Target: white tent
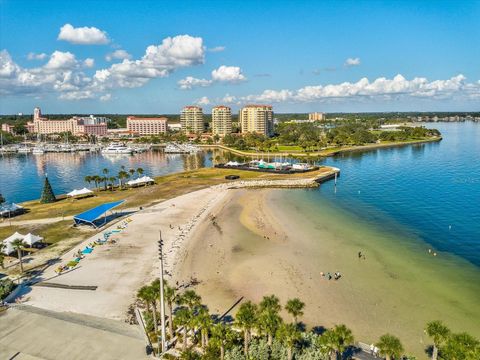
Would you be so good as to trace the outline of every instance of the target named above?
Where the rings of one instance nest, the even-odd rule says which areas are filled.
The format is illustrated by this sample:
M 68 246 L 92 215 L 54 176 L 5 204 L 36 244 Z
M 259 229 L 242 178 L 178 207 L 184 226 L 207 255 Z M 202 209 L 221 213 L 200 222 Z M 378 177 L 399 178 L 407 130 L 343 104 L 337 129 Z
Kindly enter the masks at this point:
M 0 216 L 2 216 L 6 217 L 10 214 L 15 214 L 18 212 L 24 211 L 22 210 L 25 208 L 17 204 L 13 203 L 10 205 L 5 205 L 0 207 Z
M 43 237 L 37 235 L 31 234 L 33 233 L 28 233 L 28 234 L 24 236 L 23 241 L 30 246 L 31 246 L 34 244 L 43 240 Z
M 137 185 L 154 182 L 154 179 L 153 179 L 148 176 L 143 176 L 143 177 L 128 181 L 127 184 L 127 185 L 132 186 Z
M 88 195 L 93 193 L 94 192 L 86 188 L 85 188 L 77 190 L 75 188 L 74 190 L 67 194 L 67 196 L 72 197 L 83 195 Z
M 3 240 L 3 249 L 2 251 L 3 253 L 8 255 L 14 252 L 15 250 L 12 245 L 13 242 L 18 239 L 23 240 L 25 236 L 17 232 L 16 232 L 9 237 Z

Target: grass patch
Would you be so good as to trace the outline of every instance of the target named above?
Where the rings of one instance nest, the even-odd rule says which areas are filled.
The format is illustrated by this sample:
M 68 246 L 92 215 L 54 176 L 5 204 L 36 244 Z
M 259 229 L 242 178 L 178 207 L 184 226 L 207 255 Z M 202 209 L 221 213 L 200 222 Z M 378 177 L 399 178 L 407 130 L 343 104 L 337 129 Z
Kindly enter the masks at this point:
M 90 236 L 95 231 L 78 230 L 80 229 L 72 227 L 72 220 L 66 220 L 50 223 L 40 224 L 18 225 L 0 227 L 0 239 L 3 239 L 11 235 L 16 231 L 24 235 L 31 232 L 44 238 L 44 242 L 50 245 L 56 244 L 58 242 L 67 238 L 80 238 Z

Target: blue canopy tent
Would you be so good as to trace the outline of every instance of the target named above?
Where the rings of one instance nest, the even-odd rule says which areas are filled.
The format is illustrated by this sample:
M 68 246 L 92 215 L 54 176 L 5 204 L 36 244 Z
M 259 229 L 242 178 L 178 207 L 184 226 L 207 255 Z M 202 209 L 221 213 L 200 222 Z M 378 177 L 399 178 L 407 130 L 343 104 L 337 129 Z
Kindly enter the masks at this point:
M 98 206 L 94 208 L 88 210 L 80 214 L 74 216 L 74 223 L 77 225 L 84 223 L 94 226 L 96 228 L 105 224 L 107 221 L 106 215 L 102 224 L 95 221 L 98 219 L 109 211 L 125 202 L 125 200 L 116 201 L 116 202 L 106 203 Z

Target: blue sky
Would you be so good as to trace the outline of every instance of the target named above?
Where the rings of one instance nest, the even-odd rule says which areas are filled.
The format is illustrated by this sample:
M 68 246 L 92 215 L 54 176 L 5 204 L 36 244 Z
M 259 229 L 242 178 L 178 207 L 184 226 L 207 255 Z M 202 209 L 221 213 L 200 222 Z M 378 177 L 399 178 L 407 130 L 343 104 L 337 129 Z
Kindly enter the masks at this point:
M 246 102 L 272 103 L 276 112 L 341 111 L 381 111 L 480 110 L 480 25 L 480 1 L 201 1 L 39 1 L 1 0 L 0 31 L 0 113 L 31 113 L 34 106 L 39 106 L 47 113 L 178 113 L 185 104 L 199 103 L 209 112 L 214 104 L 229 104 L 235 111 Z

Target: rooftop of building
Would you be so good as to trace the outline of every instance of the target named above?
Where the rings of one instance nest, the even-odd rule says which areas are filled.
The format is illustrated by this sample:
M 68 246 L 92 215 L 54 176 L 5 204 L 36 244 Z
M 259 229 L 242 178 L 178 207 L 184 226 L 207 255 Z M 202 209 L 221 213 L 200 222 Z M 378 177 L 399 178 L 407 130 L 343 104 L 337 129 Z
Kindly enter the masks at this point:
M 165 117 L 141 117 L 133 116 L 129 116 L 128 115 L 127 120 L 149 120 L 162 121 L 166 121 L 169 119 Z
M 243 107 L 245 108 L 250 108 L 259 107 L 263 107 L 272 108 L 272 105 L 260 104 L 248 104 Z
M 183 110 L 184 108 L 184 110 L 187 109 L 197 109 L 201 110 L 203 109 L 199 106 L 193 105 L 187 105 L 189 106 L 184 106 Z

